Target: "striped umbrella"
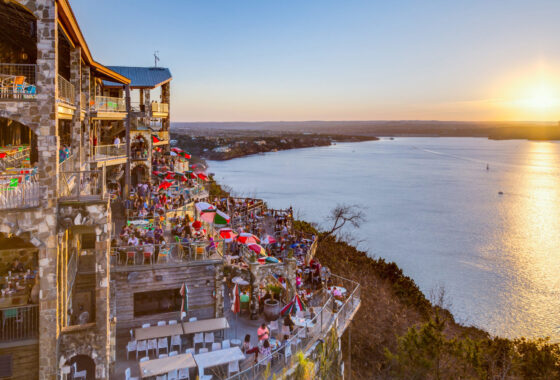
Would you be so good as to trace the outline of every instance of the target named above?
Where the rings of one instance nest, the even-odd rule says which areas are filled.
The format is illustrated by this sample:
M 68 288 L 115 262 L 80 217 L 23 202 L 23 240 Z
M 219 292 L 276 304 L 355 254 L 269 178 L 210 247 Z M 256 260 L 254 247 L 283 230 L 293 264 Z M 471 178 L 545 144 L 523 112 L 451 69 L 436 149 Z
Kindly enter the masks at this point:
M 211 209 L 209 210 L 205 210 L 201 212 L 201 214 L 200 218 L 208 223 L 212 223 L 216 225 L 227 225 L 230 221 L 230 216 L 221 211 L 216 209 Z
M 249 243 L 248 248 L 258 254 L 261 254 L 267 256 L 266 251 L 263 247 L 258 244 L 250 244 Z
M 237 236 L 233 231 L 231 228 L 223 228 L 219 230 L 219 236 L 226 241 L 230 241 L 236 237 Z
M 302 300 L 300 299 L 299 295 L 296 294 L 294 297 L 280 312 L 281 315 L 284 316 L 288 314 L 294 314 L 298 312 L 299 311 L 305 311 L 306 307 Z
M 262 244 L 273 244 L 277 242 L 277 241 L 273 236 L 269 235 L 265 235 L 261 240 Z
M 254 235 L 250 233 L 248 233 L 242 232 L 244 233 L 240 233 L 237 238 L 237 241 L 243 244 L 255 244 L 260 243 L 260 240 Z

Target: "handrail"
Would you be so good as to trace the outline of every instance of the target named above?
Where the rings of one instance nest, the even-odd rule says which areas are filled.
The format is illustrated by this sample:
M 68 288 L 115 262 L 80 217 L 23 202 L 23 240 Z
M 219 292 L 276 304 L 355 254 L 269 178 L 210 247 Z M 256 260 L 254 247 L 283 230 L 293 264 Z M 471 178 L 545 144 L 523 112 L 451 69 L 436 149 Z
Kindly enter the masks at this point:
M 94 155 L 93 160 L 96 161 L 111 159 L 115 157 L 121 157 L 126 156 L 126 143 L 121 143 L 119 144 L 115 144 L 99 145 L 94 147 Z
M 91 111 L 104 112 L 126 112 L 126 104 L 124 98 L 104 96 L 96 96 L 94 104 Z
M 166 103 L 155 102 L 151 103 L 151 108 L 153 113 L 168 113 L 169 111 L 169 104 L 167 103 Z
M 2 331 L 0 331 L 0 343 L 4 343 L 32 339 L 36 339 L 39 334 L 39 306 L 34 304 L 33 305 L 15 306 L 0 309 L 0 315 L 2 315 L 3 323 Z
M 27 99 L 35 99 L 37 95 L 36 78 L 36 64 L 26 64 L 0 63 L 0 100 L 9 99 L 18 99 L 22 100 Z
M 70 105 L 73 105 L 75 101 L 75 90 L 73 85 L 66 79 L 59 74 L 58 75 L 58 94 L 57 99 L 61 101 Z

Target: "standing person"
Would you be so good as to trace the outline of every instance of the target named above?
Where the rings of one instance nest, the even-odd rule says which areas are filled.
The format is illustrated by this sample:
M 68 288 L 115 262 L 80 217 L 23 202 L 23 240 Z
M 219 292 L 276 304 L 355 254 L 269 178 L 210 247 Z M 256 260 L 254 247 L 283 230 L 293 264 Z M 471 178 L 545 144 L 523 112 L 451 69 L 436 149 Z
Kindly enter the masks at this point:
M 262 323 L 261 327 L 259 329 L 258 327 L 257 333 L 259 341 L 259 343 L 260 343 L 266 340 L 267 341 L 268 341 L 270 332 L 269 331 L 269 330 L 265 323 Z

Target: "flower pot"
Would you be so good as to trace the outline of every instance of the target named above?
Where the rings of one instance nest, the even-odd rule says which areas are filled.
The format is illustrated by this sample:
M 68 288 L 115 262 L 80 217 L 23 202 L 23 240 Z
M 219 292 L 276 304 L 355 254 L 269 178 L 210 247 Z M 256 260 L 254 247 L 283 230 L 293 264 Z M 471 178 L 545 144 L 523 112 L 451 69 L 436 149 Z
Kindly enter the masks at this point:
M 281 308 L 280 302 L 278 300 L 272 299 L 266 299 L 264 302 L 264 306 L 263 310 L 264 316 L 267 321 L 270 321 L 277 320 L 279 316 Z

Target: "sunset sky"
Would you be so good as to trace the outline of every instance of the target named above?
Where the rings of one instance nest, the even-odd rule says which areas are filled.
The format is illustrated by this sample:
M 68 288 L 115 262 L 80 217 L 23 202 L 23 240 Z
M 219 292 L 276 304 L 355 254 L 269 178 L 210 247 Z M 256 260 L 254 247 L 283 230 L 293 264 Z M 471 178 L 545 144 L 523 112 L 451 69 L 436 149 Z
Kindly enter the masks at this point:
M 560 1 L 447 1 L 299 0 L 161 0 L 156 2 L 144 0 L 69 0 L 95 59 L 106 65 L 153 66 L 153 51 L 159 50 L 160 65 L 170 68 L 174 77 L 172 84 L 172 121 L 355 120 L 424 119 L 455 120 L 560 120 Z

